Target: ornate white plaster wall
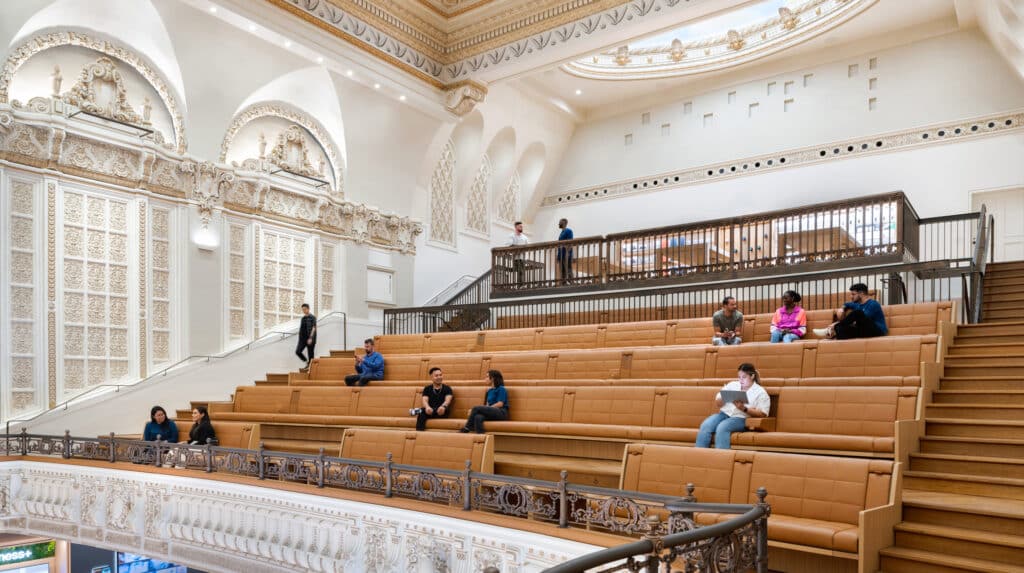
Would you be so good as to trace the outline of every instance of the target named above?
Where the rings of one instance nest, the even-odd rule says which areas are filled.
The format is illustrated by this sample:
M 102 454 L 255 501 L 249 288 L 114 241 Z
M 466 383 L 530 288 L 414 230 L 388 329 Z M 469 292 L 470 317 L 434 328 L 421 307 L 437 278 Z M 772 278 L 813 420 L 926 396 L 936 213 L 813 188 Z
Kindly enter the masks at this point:
M 670 102 L 584 123 L 577 129 L 546 195 L 554 196 L 582 188 L 768 153 L 889 132 L 1024 107 L 1024 84 L 976 29 L 950 34 L 875 52 L 866 44 L 858 55 L 718 88 L 708 92 L 681 96 Z M 650 112 L 650 124 L 642 125 L 641 116 Z
M 57 536 L 71 541 L 136 552 L 214 572 L 345 571 L 472 573 L 493 565 L 508 573 L 532 573 L 600 548 L 541 535 L 419 512 L 325 497 L 201 479 L 37 462 L 11 461 L 0 463 L 0 521 L 5 531 Z

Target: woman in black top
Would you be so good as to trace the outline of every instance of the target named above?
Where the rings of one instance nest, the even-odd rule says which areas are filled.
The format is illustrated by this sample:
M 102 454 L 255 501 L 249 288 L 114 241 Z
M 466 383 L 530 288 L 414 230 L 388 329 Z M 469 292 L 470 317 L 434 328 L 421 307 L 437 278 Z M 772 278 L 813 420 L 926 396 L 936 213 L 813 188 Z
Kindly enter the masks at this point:
M 192 411 L 192 415 L 193 425 L 189 433 L 189 445 L 206 445 L 211 439 L 216 440 L 215 432 L 210 419 L 206 406 L 196 406 Z

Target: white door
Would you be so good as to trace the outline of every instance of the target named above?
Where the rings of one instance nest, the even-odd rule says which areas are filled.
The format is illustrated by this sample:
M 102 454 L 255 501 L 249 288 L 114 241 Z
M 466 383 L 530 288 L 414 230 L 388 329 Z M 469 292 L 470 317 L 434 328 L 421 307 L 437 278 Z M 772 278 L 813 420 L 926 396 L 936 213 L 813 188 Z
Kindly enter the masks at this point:
M 996 262 L 1024 260 L 1024 189 L 1015 189 L 985 192 L 976 192 L 972 194 L 972 209 L 977 212 L 984 203 L 988 213 L 994 216 L 994 258 Z

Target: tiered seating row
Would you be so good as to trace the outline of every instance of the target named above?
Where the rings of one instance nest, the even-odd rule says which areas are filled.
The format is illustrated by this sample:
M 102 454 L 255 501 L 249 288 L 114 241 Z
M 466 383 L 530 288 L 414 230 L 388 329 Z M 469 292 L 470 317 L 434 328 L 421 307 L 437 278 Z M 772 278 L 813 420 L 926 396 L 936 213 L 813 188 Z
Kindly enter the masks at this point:
M 714 333 L 710 316 L 706 318 L 564 326 L 536 327 L 486 331 L 376 336 L 376 350 L 385 355 L 540 350 L 582 349 L 709 344 Z M 952 302 L 941 302 L 883 306 L 891 335 L 921 335 L 938 333 L 940 322 L 950 322 L 952 318 Z M 769 342 L 772 314 L 745 315 L 743 331 L 745 342 Z M 811 329 L 827 327 L 832 321 L 832 310 L 816 310 L 807 312 L 808 333 L 805 339 L 815 339 Z
M 763 377 L 780 378 L 919 376 L 922 362 L 937 362 L 938 335 L 930 334 L 838 341 L 804 341 L 787 344 L 746 344 L 734 346 L 659 346 L 632 348 L 579 350 L 536 350 L 513 352 L 474 352 L 442 355 L 424 354 L 385 355 L 385 380 L 426 381 L 431 366 L 441 366 L 448 380 L 468 380 L 483 379 L 488 369 L 498 369 L 510 380 L 637 379 L 693 379 L 734 377 L 739 363 L 753 362 Z M 353 370 L 352 360 L 345 358 L 319 358 L 314 360 L 305 384 L 337 385 Z
M 694 443 L 699 425 L 714 410 L 715 387 L 600 386 L 596 387 L 509 387 L 510 420 L 487 423 L 488 432 L 625 441 L 641 440 Z M 748 426 L 762 431 L 733 434 L 733 444 L 743 447 L 814 450 L 828 452 L 856 452 L 862 455 L 892 456 L 894 449 L 895 421 L 915 419 L 919 389 L 902 387 L 786 387 L 770 390 L 778 397 L 775 417 L 748 421 Z M 239 387 L 232 404 L 210 404 L 211 416 L 218 421 L 328 426 L 364 426 L 412 428 L 416 420 L 407 411 L 421 402 L 418 387 L 362 388 L 272 387 Z M 464 424 L 469 408 L 483 402 L 485 387 L 457 388 L 451 418 L 429 420 L 428 428 L 456 430 Z
M 392 462 L 399 464 L 463 471 L 467 460 L 471 462 L 470 469 L 475 472 L 494 473 L 494 450 L 493 437 L 489 435 L 383 430 L 360 428 L 349 428 L 344 431 L 339 458 L 384 462 L 389 452 L 392 456 Z
M 698 501 L 712 503 L 756 503 L 756 489 L 766 487 L 772 512 L 768 522 L 769 540 L 845 553 L 844 557 L 855 559 L 861 549 L 859 540 L 865 539 L 863 524 L 865 514 L 898 506 L 898 465 L 890 461 L 728 450 L 713 450 L 645 444 L 630 444 L 625 450 L 621 486 L 625 490 L 684 496 L 685 484 L 692 483 L 696 486 L 694 494 Z M 731 515 L 697 514 L 697 521 L 706 524 L 724 521 Z

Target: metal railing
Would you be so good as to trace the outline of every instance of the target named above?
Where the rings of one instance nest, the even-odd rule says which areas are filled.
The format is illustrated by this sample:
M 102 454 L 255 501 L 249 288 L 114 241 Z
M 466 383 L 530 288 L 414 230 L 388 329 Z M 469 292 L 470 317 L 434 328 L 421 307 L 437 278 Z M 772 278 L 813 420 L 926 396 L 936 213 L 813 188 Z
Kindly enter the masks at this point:
M 90 396 L 112 390 L 116 393 L 123 388 L 133 388 L 159 378 L 165 377 L 169 372 L 197 361 L 208 362 L 226 359 L 240 352 L 248 351 L 269 342 L 278 340 L 298 334 L 298 328 L 290 330 L 275 330 L 265 333 L 260 337 L 224 353 L 211 355 L 191 355 L 162 368 L 158 371 L 138 380 L 129 383 L 111 384 L 101 384 L 90 387 L 52 407 L 25 418 L 10 419 L 5 422 L 6 430 L 9 435 L 12 424 L 19 424 L 30 423 L 54 410 L 67 410 L 70 405 L 76 402 L 89 399 Z M 326 322 L 333 317 L 340 316 L 342 320 L 342 338 L 347 348 L 347 313 L 340 311 L 334 311 L 318 318 L 317 322 L 318 326 Z
M 492 296 L 519 296 L 583 290 L 606 289 L 757 276 L 769 273 L 795 272 L 802 266 L 813 264 L 815 269 L 848 267 L 851 263 L 863 266 L 919 260 L 919 217 L 902 191 L 740 217 L 608 235 L 492 249 Z
M 16 435 L 5 434 L 6 456 L 59 456 L 63 458 L 167 466 L 244 476 L 260 480 L 275 480 L 304 483 L 319 488 L 331 487 L 374 493 L 387 498 L 402 497 L 474 511 L 505 515 L 570 527 L 630 536 L 661 537 L 687 531 L 704 529 L 692 518 L 694 513 L 736 514 L 741 517 L 727 522 L 728 526 L 709 529 L 715 536 L 741 540 L 735 548 L 742 555 L 757 555 L 760 561 L 765 555 L 762 541 L 766 540 L 769 508 L 765 502 L 766 490 L 759 489 L 757 505 L 700 504 L 693 495 L 694 485 L 687 484 L 688 496 L 680 497 L 570 484 L 565 470 L 557 482 L 474 472 L 468 459 L 462 471 L 396 464 L 388 452 L 386 461 L 378 462 L 326 456 L 322 447 L 317 455 L 269 451 L 262 446 L 254 450 L 216 446 L 144 441 L 114 437 L 86 438 L 80 437 L 30 434 L 25 430 Z

